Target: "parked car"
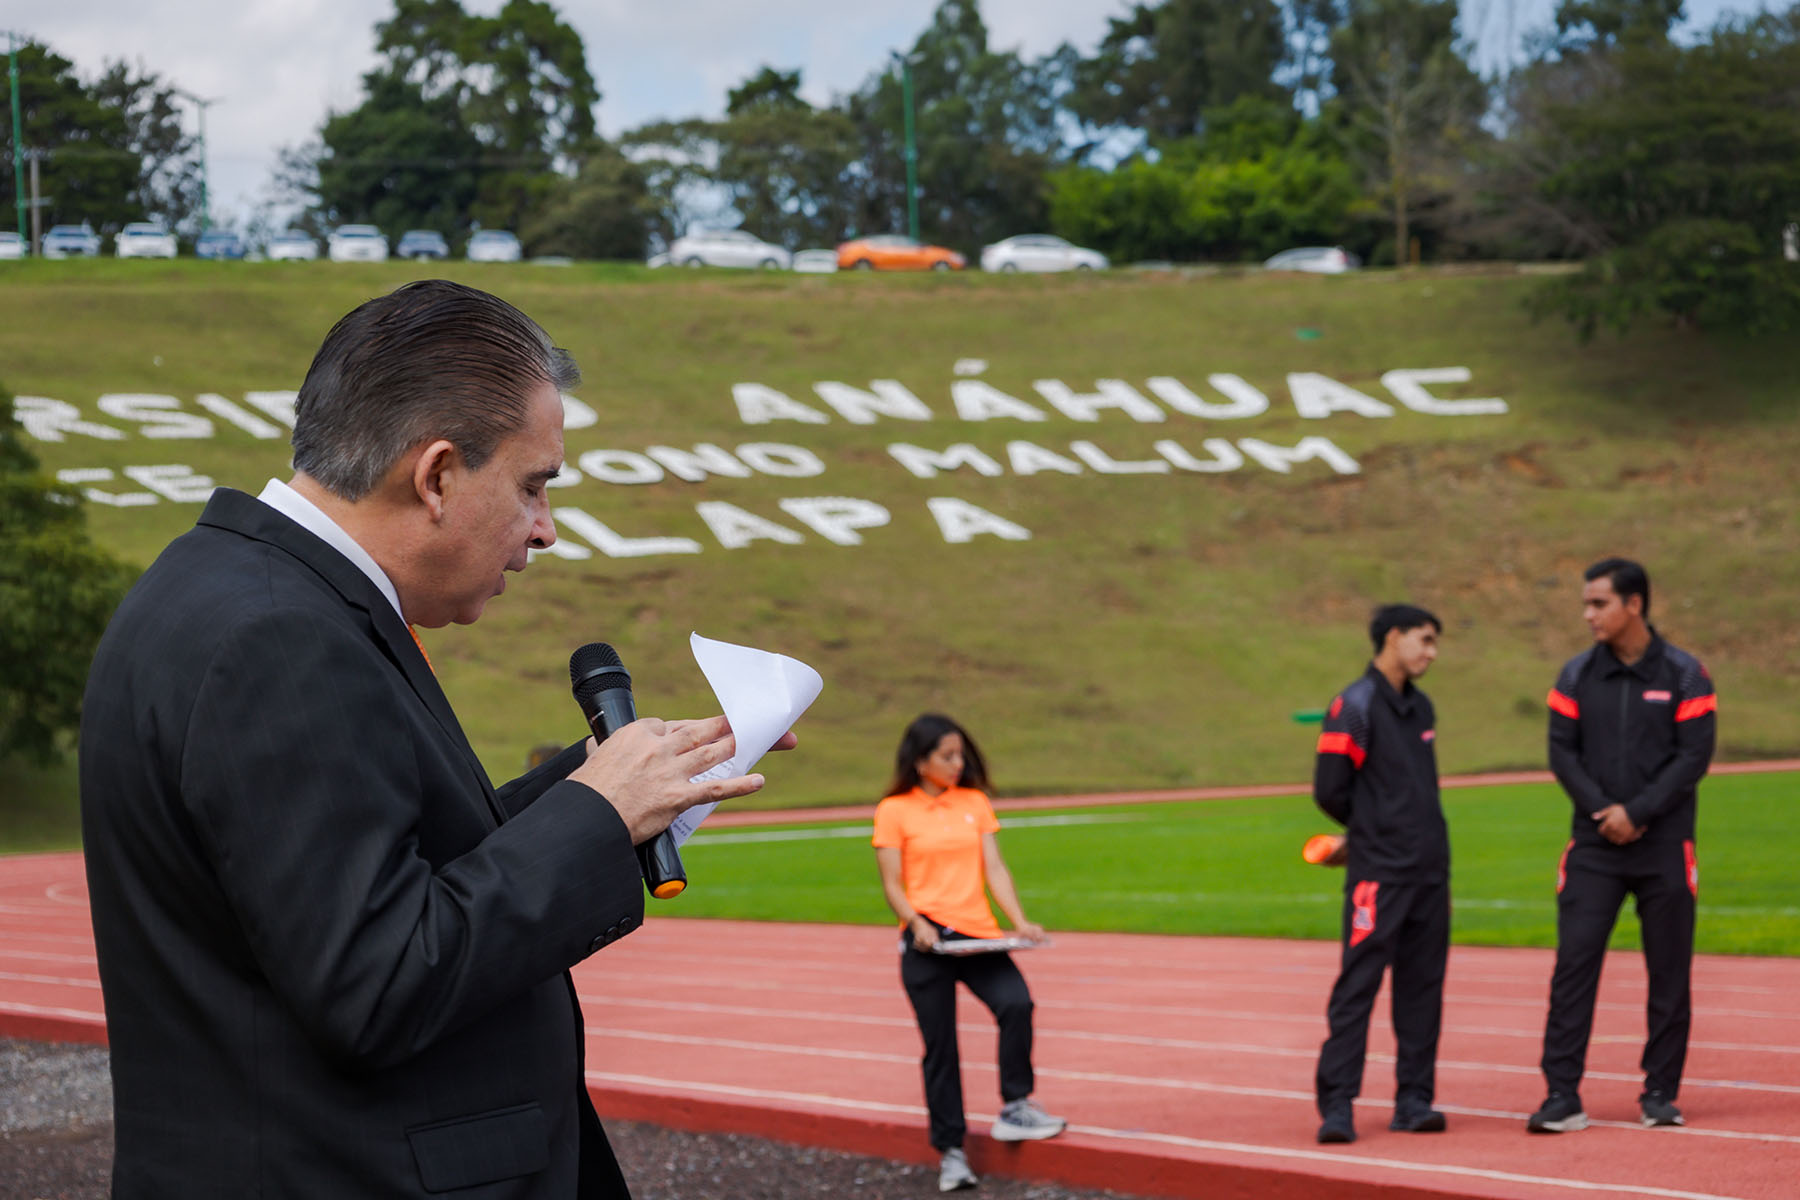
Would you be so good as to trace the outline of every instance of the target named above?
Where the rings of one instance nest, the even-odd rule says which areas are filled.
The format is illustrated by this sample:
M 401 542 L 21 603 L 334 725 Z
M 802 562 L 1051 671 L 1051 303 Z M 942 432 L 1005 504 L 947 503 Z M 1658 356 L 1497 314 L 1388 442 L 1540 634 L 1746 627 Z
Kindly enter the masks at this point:
M 1357 256 L 1338 247 L 1301 247 L 1282 251 L 1266 260 L 1263 265 L 1265 269 L 1328 274 L 1338 274 L 1357 269 L 1362 263 Z
M 404 232 L 394 252 L 398 258 L 412 260 L 444 260 L 449 258 L 449 247 L 444 236 L 436 231 L 415 229 Z
M 25 240 L 20 233 L 9 231 L 0 231 L 0 260 L 16 260 L 25 257 L 26 247 Z
M 716 231 L 694 231 L 670 243 L 669 256 L 671 262 L 688 267 L 708 266 L 742 268 L 785 269 L 791 266 L 792 256 L 785 248 L 763 241 L 747 231 L 739 229 Z
M 318 259 L 319 249 L 317 242 L 303 231 L 291 228 L 270 236 L 265 245 L 266 258 L 273 261 L 312 261 Z
M 385 237 L 376 226 L 364 224 L 351 224 L 338 227 L 329 234 L 327 250 L 329 259 L 335 262 L 349 262 L 353 261 L 374 262 L 386 261 L 389 256 L 389 246 Z
M 522 257 L 522 249 L 518 238 L 511 232 L 500 230 L 481 230 L 473 234 L 465 248 L 465 258 L 471 262 L 519 262 Z
M 815 248 L 802 250 L 795 253 L 792 260 L 792 270 L 798 273 L 832 273 L 838 270 L 837 252 L 832 249 Z
M 840 269 L 931 270 L 963 269 L 967 262 L 961 254 L 947 248 L 921 243 L 902 235 L 877 235 L 844 242 L 837 247 L 837 261 Z
M 115 256 L 119 258 L 158 258 L 171 259 L 176 257 L 178 248 L 175 236 L 154 222 L 133 222 L 124 226 L 115 237 L 114 246 Z
M 100 253 L 100 239 L 87 223 L 79 225 L 65 224 L 56 225 L 43 235 L 40 249 L 44 258 L 59 259 L 74 256 L 94 257 Z
M 201 233 L 195 244 L 195 253 L 198 258 L 217 260 L 236 260 L 245 257 L 246 248 L 240 236 L 231 230 L 223 229 L 209 229 Z
M 1103 270 L 1109 266 L 1108 258 L 1096 251 L 1075 246 L 1061 237 L 1043 234 L 1016 235 L 984 247 L 979 258 L 983 271 L 1018 272 L 1057 272 L 1073 270 Z

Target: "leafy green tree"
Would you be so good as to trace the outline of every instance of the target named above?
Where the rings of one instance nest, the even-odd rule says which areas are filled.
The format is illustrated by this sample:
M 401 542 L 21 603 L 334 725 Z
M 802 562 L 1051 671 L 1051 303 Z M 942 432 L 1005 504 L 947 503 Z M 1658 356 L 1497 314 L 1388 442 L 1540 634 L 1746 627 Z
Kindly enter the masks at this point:
M 470 14 L 455 0 L 396 0 L 394 14 L 375 28 L 380 64 L 364 78 L 365 96 L 356 109 L 326 119 L 317 148 L 288 149 L 277 177 L 311 197 L 315 228 L 347 220 L 368 220 L 389 228 L 425 227 L 458 237 L 475 224 L 523 229 L 532 210 L 560 195 L 596 145 L 593 109 L 600 98 L 579 35 L 543 0 L 509 0 L 492 16 Z
M 1470 156 L 1486 137 L 1479 124 L 1490 102 L 1487 89 L 1459 52 L 1456 0 L 1350 0 L 1345 23 L 1332 35 L 1331 50 L 1336 95 L 1326 111 L 1344 126 L 1346 144 L 1363 170 L 1368 190 L 1380 199 L 1391 220 L 1394 262 L 1408 261 L 1417 218 L 1440 210 L 1460 194 Z
M 346 222 L 373 223 L 391 232 L 411 228 L 435 229 L 451 237 L 466 231 L 489 152 L 463 122 L 453 97 L 426 95 L 419 84 L 391 73 L 375 72 L 365 78 L 366 97 L 356 109 L 329 117 L 321 130 L 321 152 L 313 162 L 316 218 L 319 231 Z
M 1231 105 L 1205 113 L 1206 136 L 1172 146 L 1155 162 L 1136 160 L 1107 173 L 1086 167 L 1063 168 L 1052 175 L 1051 209 L 1053 229 L 1066 237 L 1104 250 L 1115 259 L 1229 260 L 1258 259 L 1295 244 L 1341 241 L 1367 208 L 1352 168 L 1327 129 L 1274 102 L 1244 96 Z
M 1528 185 L 1543 212 L 1569 230 L 1572 242 L 1592 255 L 1581 275 L 1552 282 L 1538 298 L 1538 311 L 1565 315 L 1587 336 L 1601 324 L 1623 329 L 1639 318 L 1659 314 L 1679 325 L 1756 332 L 1800 328 L 1800 265 L 1782 259 L 1782 231 L 1800 212 L 1800 4 L 1784 12 L 1721 25 L 1699 44 L 1683 47 L 1657 36 L 1623 40 L 1545 64 L 1531 76 L 1530 121 L 1515 128 L 1507 167 L 1513 189 Z
M 84 84 L 71 62 L 41 44 L 26 41 L 18 52 L 22 136 L 27 152 L 39 156 L 39 189 L 44 200 L 43 225 L 88 222 L 107 233 L 130 221 L 158 218 L 173 228 L 193 214 L 197 198 L 197 168 L 191 139 L 181 131 L 181 111 L 171 88 L 155 75 L 109 63 L 97 81 Z M 13 195 L 13 159 L 10 153 L 0 155 L 0 194 Z M 10 135 L 12 120 L 10 89 L 0 85 L 0 130 Z
M 993 52 L 976 0 L 944 0 L 910 51 L 916 114 L 918 205 L 922 235 L 972 252 L 988 241 L 1044 227 L 1047 216 L 1046 173 L 1060 144 L 1055 96 L 1047 78 L 1054 68 L 1050 62 L 1026 63 L 1014 52 Z M 845 112 L 858 130 L 862 173 L 854 177 L 854 229 L 865 234 L 905 231 L 907 214 L 902 78 L 897 66 L 879 72 L 846 101 Z
M 1670 30 L 1683 16 L 1683 0 L 1562 0 L 1555 13 L 1555 26 L 1564 46 L 1577 46 L 1596 42 L 1636 41 L 1645 40 L 1666 41 Z
M 1135 3 L 1123 17 L 1110 18 L 1109 29 L 1093 57 L 1077 63 L 1069 108 L 1091 126 L 1141 129 L 1154 142 L 1187 137 L 1202 132 L 1204 111 L 1228 105 L 1241 96 L 1279 97 L 1281 91 L 1272 79 L 1286 52 L 1282 12 L 1273 0 L 1161 0 L 1160 4 Z
M 598 142 L 585 156 L 575 178 L 558 181 L 519 229 L 521 238 L 540 253 L 561 254 L 584 259 L 642 259 L 653 206 L 644 171 L 614 146 Z
M 0 757 L 21 756 L 47 763 L 57 759 L 61 734 L 76 729 L 88 665 L 106 623 L 128 584 L 132 573 L 89 541 L 78 493 L 41 475 L 36 460 L 22 442 L 10 392 L 0 386 Z
M 849 235 L 855 220 L 853 172 L 860 152 L 855 124 L 841 110 L 816 109 L 799 96 L 800 74 L 766 68 L 729 93 L 726 118 L 712 127 L 716 158 L 712 179 L 727 190 L 744 227 L 765 239 L 797 249 L 810 245 L 832 245 Z

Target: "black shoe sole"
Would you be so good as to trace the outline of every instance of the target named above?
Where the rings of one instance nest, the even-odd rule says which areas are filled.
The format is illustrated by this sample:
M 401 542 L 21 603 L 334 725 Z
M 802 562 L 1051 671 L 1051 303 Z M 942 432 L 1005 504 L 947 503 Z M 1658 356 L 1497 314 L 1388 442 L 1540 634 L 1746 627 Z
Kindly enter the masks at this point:
M 1448 1122 L 1442 1113 L 1433 1113 L 1432 1115 L 1412 1122 L 1394 1122 L 1389 1125 L 1390 1130 L 1397 1132 L 1428 1133 L 1445 1132 Z

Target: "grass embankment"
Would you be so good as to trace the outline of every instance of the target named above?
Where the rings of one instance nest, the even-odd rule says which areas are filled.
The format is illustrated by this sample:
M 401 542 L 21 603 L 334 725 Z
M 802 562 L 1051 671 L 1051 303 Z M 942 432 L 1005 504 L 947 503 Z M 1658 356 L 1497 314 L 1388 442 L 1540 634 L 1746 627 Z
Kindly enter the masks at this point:
M 701 554 L 538 561 L 475 628 L 427 632 L 434 660 L 479 752 L 497 777 L 514 773 L 531 745 L 581 731 L 563 671 L 570 648 L 596 637 L 616 644 L 634 673 L 641 710 L 674 716 L 712 707 L 685 645 L 688 630 L 792 653 L 820 669 L 827 688 L 801 729 L 803 749 L 771 763 L 767 807 L 869 800 L 879 792 L 900 726 L 922 709 L 948 709 L 975 730 L 1012 793 L 1297 780 L 1309 772 L 1313 730 L 1289 714 L 1321 705 L 1362 667 L 1369 606 L 1409 597 L 1448 619 L 1443 656 L 1430 678 L 1446 772 L 1542 765 L 1543 694 L 1559 663 L 1585 643 L 1577 606 L 1579 568 L 1605 552 L 1641 556 L 1655 576 L 1657 623 L 1708 661 L 1721 693 L 1721 756 L 1760 757 L 1800 748 L 1791 699 L 1800 680 L 1800 633 L 1789 611 L 1800 580 L 1792 464 L 1800 458 L 1795 346 L 1655 332 L 1577 346 L 1563 326 L 1529 324 L 1518 303 L 1534 281 L 1508 274 L 1370 273 L 1335 279 L 1116 273 L 1086 278 L 799 276 L 452 265 L 432 269 L 497 290 L 533 314 L 582 361 L 598 425 L 568 431 L 569 460 L 591 451 L 781 441 L 816 453 L 825 473 L 617 486 L 586 478 L 556 496 L 630 537 L 689 537 Z M 330 323 L 361 300 L 422 273 L 413 266 L 95 262 L 0 264 L 0 377 L 16 392 L 59 399 L 127 436 L 32 443 L 49 469 L 177 465 L 249 491 L 286 470 L 285 440 L 256 437 L 202 410 L 197 397 L 295 388 Z M 969 442 L 1006 465 L 1009 442 L 1024 439 L 1073 461 L 1072 441 L 1088 440 L 1119 462 L 1151 461 L 1164 438 L 1205 459 L 1207 438 L 1287 444 L 1325 436 L 1362 466 L 1348 477 L 1309 461 L 1282 475 L 1255 464 L 1219 474 L 908 474 L 886 447 Z M 1245 420 L 1065 418 L 1033 389 L 1043 379 L 1089 393 L 1100 380 L 1175 377 L 1216 404 L 1212 373 L 1236 374 L 1269 394 L 1268 412 Z M 89 510 L 99 540 L 140 565 L 194 521 L 197 502 Z M 1433 417 L 1401 407 L 1379 382 L 1385 370 L 1466 366 L 1470 383 L 1434 387 L 1440 397 L 1504 397 L 1508 413 Z M 820 401 L 814 383 L 899 380 L 930 408 L 932 420 L 851 424 Z M 878 501 L 893 517 L 854 546 L 834 546 L 780 509 L 780 500 L 832 496 Z M 98 408 L 105 393 L 162 393 L 215 427 L 211 438 L 151 438 Z M 1392 417 L 1300 418 L 1285 385 L 1288 372 L 1319 372 L 1392 406 Z M 965 500 L 1031 530 L 1031 541 L 948 544 L 926 507 L 937 496 Z M 804 544 L 722 548 L 695 508 L 719 500 L 806 535 Z M 1045 413 L 1042 422 L 958 420 L 950 392 L 956 378 L 977 378 Z M 732 384 L 763 383 L 830 417 L 825 424 L 741 422 Z M 953 374 L 960 359 L 984 360 L 979 376 Z
M 1298 848 L 1309 834 L 1333 827 L 1304 796 L 1002 814 L 1001 843 L 1029 914 L 1049 928 L 1182 934 L 1337 938 L 1343 873 L 1301 863 Z M 681 851 L 692 884 L 680 898 L 655 905 L 656 914 L 883 924 L 890 920 L 876 877 L 867 821 L 778 828 L 701 829 Z M 1459 944 L 1554 946 L 1554 873 L 1569 830 L 1569 803 L 1553 785 L 1456 788 L 1443 794 L 1453 845 L 1453 937 Z M 1788 840 L 1772 836 L 1800 786 L 1800 777 L 1789 775 L 1723 775 L 1701 785 L 1699 951 L 1777 955 L 1800 953 L 1800 900 L 1793 889 Z M 1613 946 L 1639 946 L 1634 910 L 1624 906 Z

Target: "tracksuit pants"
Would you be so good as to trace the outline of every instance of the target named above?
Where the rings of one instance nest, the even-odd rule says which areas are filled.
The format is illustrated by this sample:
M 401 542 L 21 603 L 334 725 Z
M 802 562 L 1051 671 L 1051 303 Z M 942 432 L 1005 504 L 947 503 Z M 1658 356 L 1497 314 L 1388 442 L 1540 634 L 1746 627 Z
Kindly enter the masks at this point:
M 961 981 L 993 1014 L 999 1026 L 998 1058 L 1001 1098 L 1005 1103 L 1031 1095 L 1035 1084 L 1032 1066 L 1033 1004 L 1025 980 L 1008 954 L 1001 952 L 956 956 L 921 953 L 907 939 L 901 960 L 901 979 L 917 1018 L 924 1045 L 922 1064 L 932 1146 L 939 1151 L 962 1147 L 966 1133 L 956 1020 L 956 984 Z
M 1349 1105 L 1360 1092 L 1365 1062 L 1368 1024 L 1385 970 L 1392 970 L 1391 1012 L 1396 1041 L 1396 1106 L 1430 1106 L 1435 1094 L 1435 1060 L 1439 1038 L 1450 925 L 1449 883 L 1409 884 L 1347 880 L 1343 916 L 1343 946 L 1340 972 L 1327 1005 L 1329 1035 L 1322 1047 L 1316 1073 L 1317 1104 L 1322 1117 Z
M 1558 882 L 1558 939 L 1541 1064 L 1549 1091 L 1577 1095 L 1584 1072 L 1600 975 L 1607 944 L 1626 894 L 1635 896 L 1648 977 L 1647 1039 L 1641 1060 L 1646 1092 L 1655 1091 L 1672 1100 L 1677 1096 L 1684 1065 L 1691 1020 L 1690 978 L 1698 881 L 1692 841 L 1665 845 L 1614 847 L 1571 844 L 1565 852 Z

